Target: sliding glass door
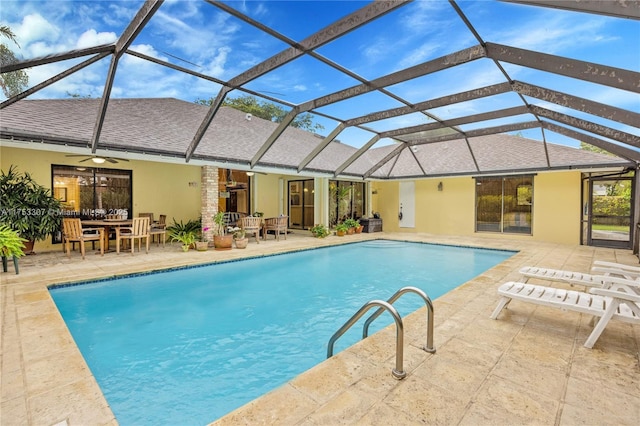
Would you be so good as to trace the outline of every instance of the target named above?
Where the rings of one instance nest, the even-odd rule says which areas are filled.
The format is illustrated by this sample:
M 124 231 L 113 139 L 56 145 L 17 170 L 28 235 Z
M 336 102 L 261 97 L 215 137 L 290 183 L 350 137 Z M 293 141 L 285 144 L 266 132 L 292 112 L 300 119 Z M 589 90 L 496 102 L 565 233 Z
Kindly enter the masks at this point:
M 633 213 L 632 195 L 633 183 L 632 177 L 603 177 L 589 179 L 589 202 L 586 209 L 588 219 L 586 224 L 588 244 L 596 246 L 631 248 L 632 232 L 631 228 Z

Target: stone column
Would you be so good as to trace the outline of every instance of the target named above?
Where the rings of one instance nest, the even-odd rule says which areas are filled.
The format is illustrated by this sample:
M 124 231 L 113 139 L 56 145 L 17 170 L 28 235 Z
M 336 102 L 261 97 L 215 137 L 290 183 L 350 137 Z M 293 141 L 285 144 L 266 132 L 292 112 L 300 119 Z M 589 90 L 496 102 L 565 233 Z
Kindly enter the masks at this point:
M 201 216 L 203 229 L 205 228 L 209 228 L 205 234 L 208 241 L 212 244 L 213 238 L 213 230 L 214 226 L 213 217 L 218 211 L 218 197 L 219 193 L 218 182 L 218 167 L 212 166 L 201 166 Z

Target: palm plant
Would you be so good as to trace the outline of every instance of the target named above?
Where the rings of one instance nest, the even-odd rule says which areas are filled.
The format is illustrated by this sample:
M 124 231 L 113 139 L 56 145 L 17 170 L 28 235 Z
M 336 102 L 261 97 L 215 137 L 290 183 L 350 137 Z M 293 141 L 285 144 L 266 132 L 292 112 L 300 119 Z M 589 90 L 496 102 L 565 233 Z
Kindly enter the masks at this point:
M 5 174 L 3 170 L 0 174 L 0 200 L 2 200 L 2 209 L 0 209 L 0 223 L 5 224 L 29 241 L 44 240 L 48 236 L 60 230 L 62 221 L 60 202 L 53 196 L 50 190 L 37 183 L 28 172 L 18 173 L 17 169 L 13 164 Z

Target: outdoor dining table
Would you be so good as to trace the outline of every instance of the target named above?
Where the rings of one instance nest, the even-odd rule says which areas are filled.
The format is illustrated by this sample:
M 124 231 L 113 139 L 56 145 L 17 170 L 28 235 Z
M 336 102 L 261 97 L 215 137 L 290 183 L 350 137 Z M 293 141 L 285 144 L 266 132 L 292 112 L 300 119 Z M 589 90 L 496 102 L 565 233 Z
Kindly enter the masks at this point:
M 105 228 L 104 237 L 104 252 L 116 251 L 109 249 L 109 240 L 110 232 L 112 227 L 131 226 L 133 222 L 132 219 L 92 219 L 88 220 L 82 220 L 81 222 L 83 226 L 93 227 L 97 226 Z

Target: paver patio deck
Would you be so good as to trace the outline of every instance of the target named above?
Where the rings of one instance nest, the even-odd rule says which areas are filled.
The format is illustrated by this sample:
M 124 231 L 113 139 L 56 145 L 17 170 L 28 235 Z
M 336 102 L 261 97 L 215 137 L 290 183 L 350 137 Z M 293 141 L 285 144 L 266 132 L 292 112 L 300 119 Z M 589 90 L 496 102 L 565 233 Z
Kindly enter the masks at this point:
M 515 250 L 519 253 L 435 301 L 435 355 L 420 350 L 425 342 L 425 313 L 423 308 L 405 318 L 405 347 L 404 362 L 407 377 L 399 382 L 390 375 L 395 363 L 395 330 L 391 326 L 329 359 L 277 389 L 214 422 L 218 425 L 253 424 L 311 425 L 347 424 L 378 425 L 400 424 L 493 425 L 535 424 L 544 425 L 598 424 L 637 425 L 640 418 L 640 327 L 612 321 L 591 351 L 582 346 L 591 329 L 588 316 L 513 301 L 496 321 L 488 318 L 498 301 L 496 290 L 501 282 L 520 279 L 517 270 L 525 264 L 588 272 L 594 259 L 638 265 L 638 258 L 628 250 L 562 245 L 510 239 L 447 237 L 422 234 L 396 234 L 380 233 L 315 239 L 302 230 L 289 235 L 287 240 L 250 243 L 246 250 L 194 252 L 183 253 L 177 245 L 153 246 L 150 253 L 90 255 L 83 261 L 76 251 L 69 260 L 60 251 L 21 258 L 19 276 L 12 269 L 0 275 L 1 337 L 1 388 L 0 425 L 103 425 L 118 424 L 47 291 L 49 285 L 173 267 L 289 251 L 374 238 L 387 238 L 445 244 Z

